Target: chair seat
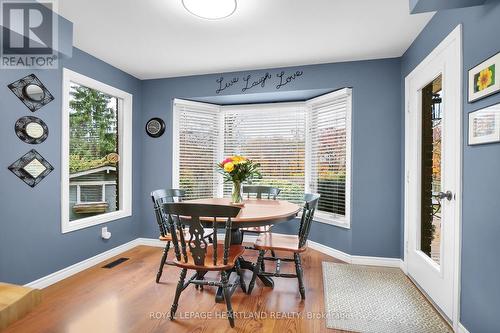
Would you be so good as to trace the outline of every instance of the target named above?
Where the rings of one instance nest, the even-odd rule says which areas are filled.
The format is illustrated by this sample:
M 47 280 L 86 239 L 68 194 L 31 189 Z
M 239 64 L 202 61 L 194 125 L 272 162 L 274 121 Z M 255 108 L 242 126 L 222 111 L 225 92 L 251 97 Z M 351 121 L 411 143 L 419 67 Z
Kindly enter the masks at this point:
M 264 225 L 266 226 L 253 227 L 241 228 L 239 229 L 245 232 L 256 233 L 265 233 L 270 231 L 271 230 L 271 226 L 270 225 Z
M 213 258 L 213 254 L 214 248 L 212 244 L 208 245 L 205 257 L 205 261 L 204 265 L 196 265 L 193 258 L 191 252 L 187 248 L 187 263 L 182 258 L 180 261 L 176 259 L 173 262 L 173 264 L 179 267 L 188 269 L 210 271 L 219 271 L 231 269 L 235 266 L 237 259 L 243 254 L 245 250 L 244 246 L 238 245 L 231 245 L 229 249 L 228 263 L 224 266 L 223 262 L 224 244 L 218 242 L 217 247 L 217 261 L 214 265 Z
M 254 244 L 254 248 L 258 250 L 275 250 L 293 252 L 298 253 L 306 251 L 306 246 L 299 248 L 299 237 L 295 235 L 280 235 L 272 233 L 264 233 L 259 236 Z
M 170 233 L 166 234 L 168 235 L 163 236 L 159 236 L 159 239 L 162 241 L 172 241 L 172 238 Z M 204 233 L 203 238 L 213 235 L 213 230 L 211 229 L 204 229 Z M 188 240 L 190 236 L 188 229 L 185 229 L 184 232 L 184 236 L 186 240 Z

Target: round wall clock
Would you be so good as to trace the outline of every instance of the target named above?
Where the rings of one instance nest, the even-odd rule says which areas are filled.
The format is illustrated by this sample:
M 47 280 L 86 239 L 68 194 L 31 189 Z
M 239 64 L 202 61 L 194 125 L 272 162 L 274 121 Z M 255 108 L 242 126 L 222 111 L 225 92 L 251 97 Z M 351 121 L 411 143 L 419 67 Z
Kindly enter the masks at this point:
M 15 127 L 15 131 L 17 136 L 23 141 L 30 144 L 39 144 L 45 141 L 48 136 L 49 132 L 47 125 L 40 119 L 36 117 L 30 116 L 26 116 L 17 120 Z
M 146 132 L 150 137 L 157 138 L 161 136 L 165 131 L 166 125 L 165 127 L 165 122 L 160 118 L 151 118 L 146 124 Z

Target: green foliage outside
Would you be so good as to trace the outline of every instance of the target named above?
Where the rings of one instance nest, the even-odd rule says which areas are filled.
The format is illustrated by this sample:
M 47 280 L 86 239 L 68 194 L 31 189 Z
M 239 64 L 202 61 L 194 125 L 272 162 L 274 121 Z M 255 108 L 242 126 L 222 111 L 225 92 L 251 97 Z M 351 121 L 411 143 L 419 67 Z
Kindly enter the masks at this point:
M 80 171 L 93 169 L 104 166 L 116 166 L 116 163 L 112 163 L 108 161 L 106 157 L 99 159 L 86 159 L 81 157 L 77 155 L 70 155 L 70 173 L 75 173 Z
M 70 102 L 71 111 L 70 116 L 70 172 L 72 173 L 107 165 L 115 165 L 109 163 L 106 159 L 106 155 L 117 152 L 116 110 L 109 105 L 113 98 L 110 96 L 96 90 L 81 86 L 73 86 L 70 94 L 72 98 Z

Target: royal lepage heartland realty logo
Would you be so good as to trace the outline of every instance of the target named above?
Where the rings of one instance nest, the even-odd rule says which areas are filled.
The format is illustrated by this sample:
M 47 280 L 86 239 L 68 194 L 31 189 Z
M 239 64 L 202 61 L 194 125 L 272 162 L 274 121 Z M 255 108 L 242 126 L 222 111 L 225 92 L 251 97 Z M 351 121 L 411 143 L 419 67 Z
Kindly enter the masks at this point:
M 2 26 L 0 58 L 1 56 L 0 68 L 4 69 L 9 68 L 17 69 L 21 68 L 42 69 L 46 69 L 57 68 L 57 16 L 54 12 L 54 1 L 42 1 L 38 2 L 31 0 L 0 0 L 0 25 Z

